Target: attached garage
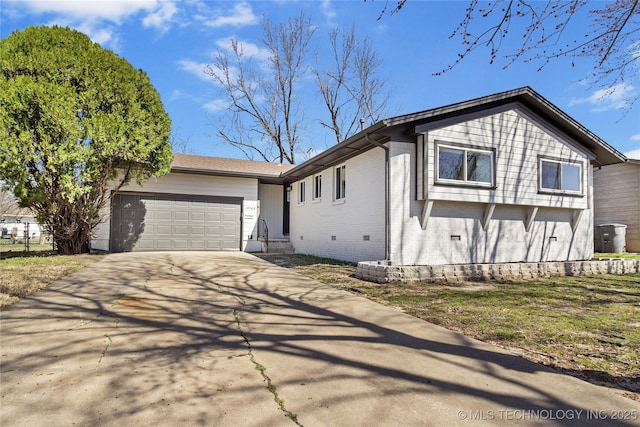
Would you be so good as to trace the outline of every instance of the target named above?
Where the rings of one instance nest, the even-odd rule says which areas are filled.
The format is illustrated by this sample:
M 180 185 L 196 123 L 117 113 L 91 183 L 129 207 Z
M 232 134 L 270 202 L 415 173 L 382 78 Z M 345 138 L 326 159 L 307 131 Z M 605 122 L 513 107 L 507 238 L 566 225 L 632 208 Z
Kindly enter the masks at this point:
M 111 252 L 182 250 L 241 250 L 241 217 L 242 199 L 222 197 L 177 195 L 149 193 L 119 193 L 112 199 L 110 244 Z
M 258 221 L 277 222 L 282 214 L 269 209 L 262 216 L 260 210 L 259 187 L 264 183 L 276 188 L 279 203 L 283 203 L 284 183 L 281 174 L 294 166 L 263 162 L 191 155 L 175 153 L 170 173 L 156 178 L 150 178 L 142 184 L 132 182 L 121 188 L 101 211 L 103 222 L 96 227 L 91 242 L 91 250 L 108 252 L 153 251 L 241 250 L 249 252 L 258 252 L 263 249 L 259 238 Z M 268 207 L 278 202 L 266 201 Z M 265 193 L 265 197 L 271 197 L 271 193 Z

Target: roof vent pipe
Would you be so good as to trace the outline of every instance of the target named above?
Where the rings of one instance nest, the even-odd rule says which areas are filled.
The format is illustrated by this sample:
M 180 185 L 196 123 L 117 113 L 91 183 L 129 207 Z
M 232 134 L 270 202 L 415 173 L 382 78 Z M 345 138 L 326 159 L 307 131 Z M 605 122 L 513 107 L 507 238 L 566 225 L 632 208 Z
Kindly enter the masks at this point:
M 365 128 L 365 118 L 360 118 L 361 131 L 363 131 Z

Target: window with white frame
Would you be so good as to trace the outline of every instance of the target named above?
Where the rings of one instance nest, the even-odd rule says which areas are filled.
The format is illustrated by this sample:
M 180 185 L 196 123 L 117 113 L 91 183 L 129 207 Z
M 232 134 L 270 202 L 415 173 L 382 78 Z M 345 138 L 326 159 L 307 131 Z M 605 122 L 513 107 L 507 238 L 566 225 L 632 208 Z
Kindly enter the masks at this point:
M 313 178 L 313 200 L 317 200 L 321 199 L 322 195 L 322 175 L 315 175 Z
M 305 191 L 305 181 L 301 181 L 299 182 L 298 195 L 298 202 L 299 204 L 303 204 L 305 201 L 306 196 Z
M 437 175 L 437 182 L 442 183 L 484 186 L 490 187 L 494 185 L 495 156 L 495 152 L 491 150 L 472 148 L 452 145 L 438 144 L 436 145 Z
M 342 165 L 335 168 L 335 201 L 344 200 L 346 197 L 346 165 Z
M 582 163 L 540 158 L 539 171 L 540 175 L 539 179 L 540 191 L 551 192 L 582 194 Z

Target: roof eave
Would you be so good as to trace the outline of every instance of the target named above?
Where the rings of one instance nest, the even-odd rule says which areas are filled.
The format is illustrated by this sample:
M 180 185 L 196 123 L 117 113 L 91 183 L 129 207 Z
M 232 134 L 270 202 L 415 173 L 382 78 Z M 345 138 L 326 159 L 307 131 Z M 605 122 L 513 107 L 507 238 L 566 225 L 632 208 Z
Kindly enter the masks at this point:
M 342 162 L 361 153 L 376 147 L 365 139 L 367 135 L 371 135 L 387 127 L 386 120 L 382 120 L 361 131 L 338 144 L 333 146 L 308 160 L 283 173 L 282 176 L 286 182 L 292 182 Z
M 521 101 L 526 105 L 534 109 L 537 113 L 541 114 L 551 123 L 560 129 L 573 137 L 595 154 L 596 158 L 595 163 L 602 166 L 626 161 L 626 156 L 617 150 L 581 124 L 544 98 L 528 87 L 528 92 L 523 94 Z
M 257 179 L 263 181 L 272 181 L 276 183 L 284 182 L 281 172 L 277 175 L 273 174 L 263 174 L 250 172 L 232 171 L 200 168 L 178 167 L 172 167 L 171 172 L 192 174 L 205 175 L 225 176 L 230 177 L 246 178 Z
M 570 135 L 595 154 L 595 162 L 599 165 L 604 165 L 624 162 L 627 158 L 621 153 L 539 94 L 529 86 L 524 87 L 491 95 L 416 113 L 394 117 L 384 121 L 389 126 L 398 126 L 410 123 L 420 124 L 485 110 L 510 103 L 519 102 L 533 110 L 561 130 Z

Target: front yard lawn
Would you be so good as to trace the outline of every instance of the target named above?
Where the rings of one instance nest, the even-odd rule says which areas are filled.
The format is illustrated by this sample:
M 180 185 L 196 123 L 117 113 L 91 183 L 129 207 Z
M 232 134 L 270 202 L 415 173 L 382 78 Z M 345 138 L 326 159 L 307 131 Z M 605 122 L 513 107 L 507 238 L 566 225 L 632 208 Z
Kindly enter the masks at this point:
M 265 255 L 264 259 L 299 272 L 329 285 L 362 295 L 383 304 L 396 307 L 409 314 L 477 339 L 506 348 L 527 358 L 595 383 L 606 385 L 621 390 L 629 398 L 640 400 L 640 274 L 553 278 L 525 281 L 501 282 L 473 282 L 438 284 L 391 284 L 381 285 L 355 279 L 355 265 L 304 255 Z
M 102 258 L 98 255 L 83 255 L 67 256 L 55 255 L 50 251 L 40 253 L 28 254 L 19 252 L 11 254 L 11 257 L 0 259 L 0 310 L 4 310 L 21 299 L 33 294 L 47 286 L 51 283 L 88 265 Z M 10 254 L 3 253 L 3 257 Z

